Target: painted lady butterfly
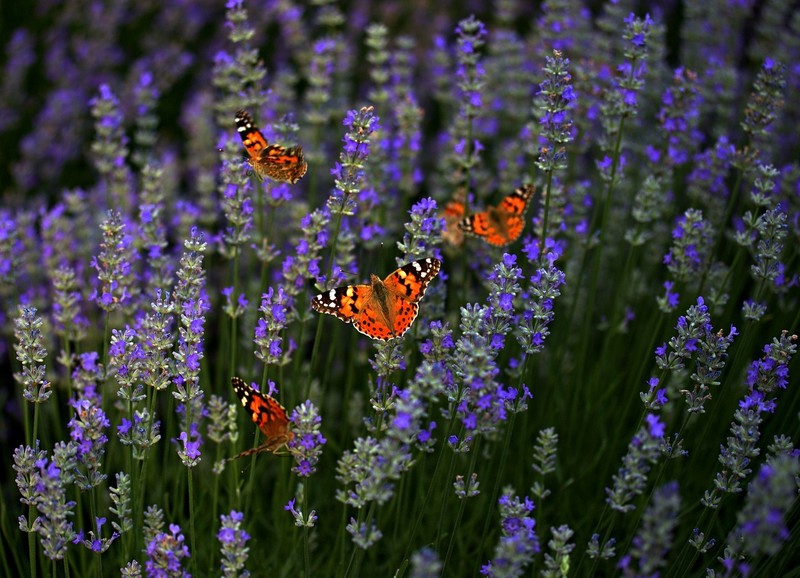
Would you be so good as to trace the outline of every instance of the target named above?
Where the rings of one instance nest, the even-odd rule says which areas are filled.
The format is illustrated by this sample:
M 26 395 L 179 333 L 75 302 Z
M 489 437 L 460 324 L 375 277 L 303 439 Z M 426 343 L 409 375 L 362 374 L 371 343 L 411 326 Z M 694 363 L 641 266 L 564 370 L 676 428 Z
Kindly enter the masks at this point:
M 468 216 L 458 223 L 459 228 L 465 232 L 479 237 L 494 246 L 501 246 L 508 245 L 520 237 L 525 225 L 524 216 L 529 206 L 535 190 L 535 186 L 529 184 L 517 189 L 512 193 L 503 199 L 499 205 L 487 207 L 485 211 L 473 214 Z
M 277 181 L 282 181 L 294 184 L 306 173 L 307 167 L 301 146 L 288 148 L 268 143 L 262 133 L 252 120 L 249 114 L 243 110 L 239 110 L 236 114 L 235 121 L 237 128 L 249 156 L 247 160 L 260 180 L 266 176 Z
M 419 303 L 432 279 L 438 274 L 442 263 L 437 258 L 427 258 L 422 260 L 412 262 L 399 268 L 382 280 L 373 273 L 370 277 L 370 284 L 356 285 L 335 288 L 314 298 L 311 303 L 314 310 L 335 316 L 347 323 L 352 323 L 358 331 L 374 339 L 385 341 L 402 336 L 410 328 L 418 313 Z
M 253 422 L 257 424 L 265 437 L 265 441 L 260 446 L 245 451 L 230 459 L 235 459 L 256 453 L 260 453 L 265 451 L 274 453 L 293 439 L 294 435 L 289 428 L 289 420 L 285 408 L 275 399 L 271 396 L 260 392 L 252 387 L 239 377 L 231 377 L 231 383 L 235 392 L 242 404 L 248 412 Z

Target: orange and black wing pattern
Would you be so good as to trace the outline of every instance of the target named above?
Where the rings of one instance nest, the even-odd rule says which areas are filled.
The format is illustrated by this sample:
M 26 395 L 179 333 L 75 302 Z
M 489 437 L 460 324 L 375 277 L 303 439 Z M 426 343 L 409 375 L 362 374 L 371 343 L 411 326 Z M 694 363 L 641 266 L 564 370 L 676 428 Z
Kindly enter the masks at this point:
M 302 147 L 284 147 L 268 143 L 263 134 L 255 124 L 249 114 L 243 110 L 238 110 L 235 119 L 236 126 L 248 155 L 247 160 L 260 180 L 266 177 L 275 180 L 294 184 L 306 173 L 307 165 L 303 154 Z
M 239 377 L 232 377 L 231 381 L 234 391 L 253 422 L 257 425 L 265 437 L 265 441 L 258 447 L 241 453 L 233 459 L 265 451 L 273 453 L 285 445 L 293 438 L 293 434 L 289 428 L 289 419 L 285 408 L 275 399 L 271 396 L 260 392 L 252 387 Z
M 519 238 L 525 226 L 525 216 L 535 191 L 535 185 L 526 185 L 519 188 L 503 199 L 499 205 L 489 207 L 484 211 L 467 216 L 458 225 L 464 232 L 481 238 L 488 243 L 494 246 L 505 246 Z
M 318 295 L 312 301 L 312 308 L 319 312 L 333 315 L 348 323 L 352 323 L 357 330 L 373 339 L 384 341 L 402 336 L 410 328 L 418 313 L 419 303 L 432 279 L 437 275 L 441 267 L 441 262 L 434 258 L 426 258 L 400 267 L 382 280 L 378 276 L 372 275 L 370 284 L 356 285 L 340 287 Z

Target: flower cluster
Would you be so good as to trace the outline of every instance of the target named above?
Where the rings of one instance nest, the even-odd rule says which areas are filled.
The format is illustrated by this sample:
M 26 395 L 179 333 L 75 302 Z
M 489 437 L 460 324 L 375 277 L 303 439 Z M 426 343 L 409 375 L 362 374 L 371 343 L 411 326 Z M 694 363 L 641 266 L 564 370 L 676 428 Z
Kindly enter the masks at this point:
M 85 467 L 85 471 L 76 472 L 77 484 L 84 490 L 89 490 L 97 486 L 107 477 L 102 468 L 102 459 L 105 453 L 105 444 L 109 441 L 104 431 L 111 425 L 100 404 L 100 397 L 89 390 L 85 390 L 81 398 L 71 400 L 70 404 L 75 411 L 74 417 L 69 421 L 70 437 L 77 446 L 77 460 Z
M 526 355 L 540 353 L 544 348 L 544 343 L 550 332 L 548 327 L 555 317 L 554 307 L 556 298 L 561 295 L 560 287 L 566 283 L 566 275 L 554 264 L 560 255 L 561 250 L 559 244 L 548 237 L 541 248 L 538 240 L 534 239 L 527 240 L 524 247 L 526 255 L 531 262 L 538 263 L 539 267 L 529 279 L 529 284 L 523 293 L 523 298 L 529 305 L 523 309 L 520 321 L 516 330 L 516 338 Z
M 669 482 L 655 490 L 650 504 L 643 514 L 640 527 L 633 539 L 629 552 L 620 559 L 618 565 L 624 576 L 653 576 L 658 574 L 660 570 L 666 566 L 666 560 L 674 538 L 681 502 L 678 483 L 674 482 Z
M 669 340 L 669 352 L 666 342 L 656 349 L 656 362 L 658 367 L 665 371 L 674 371 L 684 368 L 686 360 L 694 358 L 696 364 L 695 369 L 691 376 L 694 386 L 692 390 L 680 390 L 685 396 L 689 412 L 704 413 L 704 403 L 711 398 L 710 387 L 719 385 L 718 379 L 725 364 L 728 350 L 738 332 L 732 325 L 727 335 L 721 330 L 714 333 L 708 308 L 702 297 L 698 297 L 696 305 L 690 306 L 685 316 L 679 316 L 676 327 L 678 335 Z M 650 387 L 650 394 L 656 389 L 657 381 Z
M 189 573 L 182 568 L 182 561 L 190 556 L 189 547 L 184 543 L 185 539 L 178 524 L 169 524 L 169 532 L 159 532 L 148 541 L 145 548 L 147 559 L 144 565 L 149 576 L 172 576 L 180 578 L 189 578 Z
M 551 57 L 546 57 L 544 70 L 546 79 L 540 84 L 536 107 L 539 113 L 540 139 L 536 164 L 540 170 L 550 172 L 566 168 L 565 146 L 572 140 L 572 122 L 568 111 L 575 106 L 576 96 L 572 85 L 569 70 L 570 61 L 556 50 Z
M 221 565 L 222 576 L 226 578 L 246 578 L 250 575 L 244 568 L 250 549 L 245 545 L 250 539 L 250 535 L 241 527 L 244 517 L 243 513 L 232 510 L 229 515 L 221 515 L 221 527 L 217 534 L 221 547 L 222 558 Z
M 283 339 L 281 335 L 291 319 L 293 306 L 293 298 L 284 291 L 283 287 L 279 287 L 277 293 L 271 286 L 266 293 L 262 294 L 259 310 L 262 314 L 256 324 L 254 342 L 258 348 L 255 353 L 256 357 L 266 365 L 284 365 L 290 361 L 294 345 L 292 341 L 289 342 L 288 350 L 284 351 L 282 347 Z
M 39 404 L 47 401 L 52 393 L 49 382 L 45 375 L 46 366 L 40 363 L 46 358 L 47 352 L 43 345 L 41 330 L 43 319 L 38 317 L 36 308 L 19 306 L 19 316 L 15 321 L 15 337 L 17 341 L 15 347 L 16 357 L 22 366 L 22 372 L 14 376 L 23 387 L 23 395 L 26 400 L 32 403 Z
M 627 453 L 622 459 L 623 464 L 613 478 L 613 488 L 606 487 L 606 502 L 612 509 L 624 513 L 634 510 L 635 506 L 630 502 L 644 491 L 647 483 L 647 476 L 653 464 L 658 460 L 662 440 L 664 436 L 665 426 L 658 416 L 653 414 L 646 414 L 645 424 L 639 429 L 630 442 Z
M 357 110 L 349 110 L 342 123 L 348 130 L 343 139 L 343 145 L 339 160 L 332 171 L 335 181 L 336 189 L 328 199 L 327 206 L 332 215 L 353 215 L 356 209 L 355 201 L 353 197 L 359 193 L 363 187 L 364 175 L 364 164 L 370 153 L 371 134 L 380 129 L 379 119 L 374 113 L 373 107 L 363 107 Z
M 322 447 L 327 441 L 320 431 L 322 420 L 317 407 L 311 402 L 307 400 L 298 407 L 294 409 L 289 420 L 294 424 L 293 431 L 296 436 L 288 443 L 297 465 L 291 470 L 301 477 L 310 477 L 316 470 L 316 466 L 322 453 Z
M 752 461 L 760 452 L 758 445 L 764 413 L 774 413 L 776 406 L 775 394 L 787 387 L 789 372 L 788 365 L 797 349 L 796 337 L 784 331 L 778 338 L 764 347 L 764 358 L 752 362 L 747 373 L 746 381 L 749 391 L 740 401 L 730 428 L 730 436 L 722 447 L 718 459 L 723 469 L 716 474 L 713 489 L 705 492 L 702 502 L 706 507 L 716 508 L 720 505 L 722 493 L 739 493 L 742 488 L 741 483 L 752 471 L 750 467 Z
M 104 182 L 106 197 L 106 205 L 127 214 L 133 200 L 131 193 L 131 175 L 126 163 L 128 152 L 128 139 L 125 133 L 123 120 L 118 99 L 107 84 L 100 84 L 99 95 L 91 99 L 92 115 L 95 120 L 95 139 L 92 145 L 95 165 Z
M 107 219 L 100 226 L 103 236 L 103 241 L 100 246 L 101 251 L 91 264 L 98 272 L 97 276 L 100 286 L 89 298 L 97 301 L 98 306 L 108 312 L 116 311 L 131 304 L 136 292 L 133 282 L 133 275 L 131 249 L 131 237 L 124 233 L 126 227 L 119 212 L 110 209 Z
M 541 549 L 535 531 L 536 521 L 531 515 L 534 508 L 533 502 L 526 497 L 521 501 L 512 489 L 507 487 L 498 501 L 501 518 L 501 536 L 495 549 L 494 556 L 489 562 L 481 567 L 481 574 L 487 576 L 522 576 L 525 569 L 532 561 L 535 554 Z

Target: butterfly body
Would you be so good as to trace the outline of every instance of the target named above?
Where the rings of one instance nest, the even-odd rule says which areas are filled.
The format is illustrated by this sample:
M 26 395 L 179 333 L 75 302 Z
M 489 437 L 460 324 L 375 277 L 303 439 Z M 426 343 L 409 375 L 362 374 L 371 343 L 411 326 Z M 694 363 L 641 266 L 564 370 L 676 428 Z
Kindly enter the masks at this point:
M 423 260 L 415 261 L 399 268 L 383 279 L 372 273 L 369 284 L 340 287 L 318 295 L 312 301 L 312 308 L 319 312 L 333 315 L 348 323 L 352 323 L 358 331 L 374 339 L 381 340 L 389 340 L 402 336 L 412 324 L 418 313 L 420 301 L 429 283 L 439 272 L 442 263 L 437 259 L 429 258 Z
M 517 189 L 505 198 L 496 206 L 490 206 L 484 211 L 467 216 L 458 225 L 461 230 L 469 234 L 480 237 L 490 244 L 496 246 L 505 246 L 518 239 L 525 227 L 524 217 L 535 191 L 534 185 L 526 185 Z
M 236 126 L 248 155 L 247 161 L 259 179 L 263 179 L 265 176 L 277 181 L 281 181 L 294 184 L 306 173 L 307 167 L 301 146 L 284 147 L 268 143 L 263 134 L 255 124 L 249 114 L 243 110 L 239 110 L 236 114 L 235 120 Z
M 258 447 L 243 452 L 232 459 L 266 451 L 274 453 L 293 439 L 294 435 L 289 428 L 289 419 L 285 409 L 278 401 L 268 394 L 264 394 L 255 389 L 238 377 L 231 377 L 231 383 L 235 393 L 253 421 L 265 436 L 265 441 Z

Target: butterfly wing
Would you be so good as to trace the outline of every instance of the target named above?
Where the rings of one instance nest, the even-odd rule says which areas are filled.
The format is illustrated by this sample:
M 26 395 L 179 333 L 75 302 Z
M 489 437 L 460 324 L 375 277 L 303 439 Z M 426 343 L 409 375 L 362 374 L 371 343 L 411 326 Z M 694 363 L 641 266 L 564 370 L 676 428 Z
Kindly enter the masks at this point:
M 505 236 L 507 240 L 504 244 L 510 243 L 516 240 L 521 234 L 525 226 L 525 221 L 524 217 L 530 205 L 530 201 L 535 193 L 535 186 L 529 184 L 517 189 L 508 196 L 504 198 L 498 208 L 502 213 L 505 223 Z
M 266 438 L 261 451 L 274 451 L 292 439 L 293 435 L 289 428 L 289 420 L 285 408 L 272 396 L 257 391 L 239 377 L 231 377 L 231 383 L 235 392 L 241 403 L 250 416 L 252 421 L 257 425 Z
M 307 164 L 304 158 L 303 152 L 300 146 L 288 148 L 275 145 L 269 145 L 262 150 L 259 157 L 253 167 L 262 175 L 278 181 L 283 181 L 293 184 L 305 175 L 307 168 Z
M 235 122 L 244 146 L 249 156 L 248 161 L 260 179 L 265 176 L 278 181 L 283 181 L 295 184 L 306 172 L 307 166 L 301 146 L 288 148 L 268 143 L 263 134 L 246 111 L 240 110 L 236 113 Z
M 391 296 L 390 307 L 391 336 L 384 339 L 402 336 L 410 327 L 418 314 L 418 303 L 422 298 L 429 284 L 438 273 L 441 267 L 441 262 L 434 258 L 428 258 L 412 262 L 396 270 L 383 280 L 387 294 Z
M 269 147 L 268 143 L 262 133 L 252 120 L 251 116 L 245 110 L 239 110 L 236 114 L 235 121 L 238 133 L 249 156 L 249 161 L 251 164 L 259 159 L 261 152 Z
M 502 246 L 510 244 L 518 238 L 524 229 L 525 223 L 524 216 L 529 206 L 535 190 L 535 186 L 530 184 L 519 188 L 503 199 L 497 207 L 489 207 L 486 211 L 470 215 L 459 223 L 459 227 L 465 232 L 482 238 L 488 243 L 494 246 Z

